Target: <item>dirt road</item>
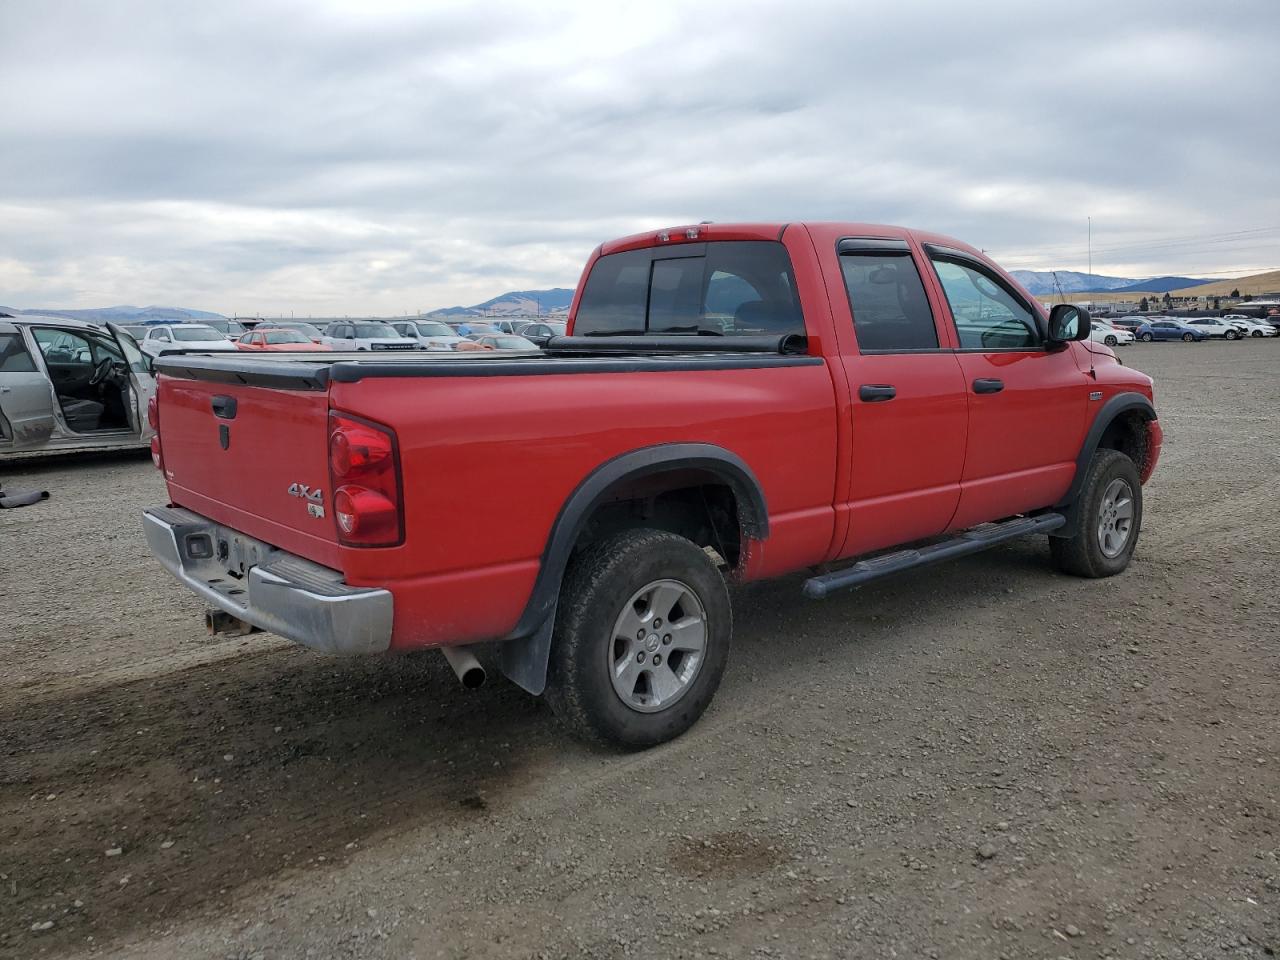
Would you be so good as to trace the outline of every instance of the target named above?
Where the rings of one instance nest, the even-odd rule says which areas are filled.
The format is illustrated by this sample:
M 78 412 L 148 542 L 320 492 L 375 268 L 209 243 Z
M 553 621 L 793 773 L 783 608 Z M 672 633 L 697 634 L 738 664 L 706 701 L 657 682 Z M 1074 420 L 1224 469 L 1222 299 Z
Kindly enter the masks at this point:
M 147 559 L 137 511 L 163 499 L 163 487 L 145 455 L 1 468 L 6 485 L 49 488 L 49 503 L 0 514 L 0 645 L 0 957 L 200 958 L 633 956 L 888 957 L 1267 957 L 1280 949 L 1280 342 L 1125 347 L 1124 361 L 1153 374 L 1167 440 L 1134 566 L 1116 580 L 1085 582 L 1052 574 L 1043 540 L 1027 541 L 815 604 L 800 598 L 799 578 L 737 591 L 737 642 L 718 701 L 691 734 L 639 756 L 583 748 L 561 736 L 547 710 L 502 680 L 472 694 L 461 689 L 439 656 L 350 661 L 325 659 L 261 637 L 211 643 L 203 637 L 199 604 Z

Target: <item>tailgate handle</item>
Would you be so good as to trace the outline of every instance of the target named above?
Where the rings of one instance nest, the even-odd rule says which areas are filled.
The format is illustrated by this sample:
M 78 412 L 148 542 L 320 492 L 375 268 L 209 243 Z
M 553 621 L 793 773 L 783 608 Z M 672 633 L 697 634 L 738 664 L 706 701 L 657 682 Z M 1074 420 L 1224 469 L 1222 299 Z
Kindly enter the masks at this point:
M 230 420 L 235 418 L 237 411 L 237 399 L 231 396 L 219 395 L 213 397 L 211 403 L 212 411 L 218 418 Z

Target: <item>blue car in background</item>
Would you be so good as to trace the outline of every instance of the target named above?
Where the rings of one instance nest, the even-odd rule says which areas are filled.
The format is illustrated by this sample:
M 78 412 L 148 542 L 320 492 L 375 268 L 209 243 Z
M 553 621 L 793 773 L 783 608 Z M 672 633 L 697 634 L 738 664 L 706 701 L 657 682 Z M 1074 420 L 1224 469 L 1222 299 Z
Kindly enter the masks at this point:
M 1164 318 L 1153 318 L 1142 324 L 1134 331 L 1136 338 L 1147 343 L 1156 340 L 1181 340 L 1187 342 L 1197 342 L 1209 339 L 1209 335 L 1204 331 L 1179 320 Z

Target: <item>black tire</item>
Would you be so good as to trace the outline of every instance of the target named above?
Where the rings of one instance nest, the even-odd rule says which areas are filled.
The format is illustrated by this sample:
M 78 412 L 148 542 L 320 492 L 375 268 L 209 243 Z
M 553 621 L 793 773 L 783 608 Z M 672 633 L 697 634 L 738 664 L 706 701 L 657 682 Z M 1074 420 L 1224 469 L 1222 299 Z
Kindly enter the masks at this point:
M 1261 337 L 1265 334 L 1258 330 L 1254 330 L 1250 332 L 1252 337 Z
M 1055 568 L 1062 572 L 1084 577 L 1097 578 L 1113 576 L 1124 570 L 1130 561 L 1140 533 L 1143 510 L 1142 501 L 1142 488 L 1137 467 L 1127 455 L 1111 449 L 1099 449 L 1091 461 L 1082 486 L 1071 526 L 1063 531 L 1067 536 L 1050 536 L 1049 541 L 1051 558 Z M 1106 554 L 1099 531 L 1104 495 L 1115 481 L 1121 481 L 1129 487 L 1132 514 L 1128 533 L 1122 547 L 1113 557 Z
M 1183 342 L 1193 342 L 1195 339 L 1194 335 L 1187 333 L 1182 336 Z
M 1107 335 L 1104 339 L 1104 343 L 1105 345 L 1113 347 L 1117 345 L 1117 338 L 1113 335 Z
M 549 665 L 546 698 L 560 721 L 575 735 L 588 741 L 641 750 L 678 737 L 696 722 L 712 700 L 723 675 L 732 637 L 732 606 L 723 576 L 706 552 L 691 541 L 671 533 L 650 529 L 638 529 L 621 532 L 587 548 L 571 561 L 561 591 Z M 622 700 L 609 671 L 621 660 L 614 628 L 630 599 L 649 584 L 670 579 L 686 586 L 702 606 L 705 619 L 705 639 L 701 661 L 678 697 L 667 707 L 645 713 Z
M 1145 332 L 1140 335 L 1140 339 L 1145 342 L 1150 342 L 1154 339 L 1153 336 L 1150 332 Z

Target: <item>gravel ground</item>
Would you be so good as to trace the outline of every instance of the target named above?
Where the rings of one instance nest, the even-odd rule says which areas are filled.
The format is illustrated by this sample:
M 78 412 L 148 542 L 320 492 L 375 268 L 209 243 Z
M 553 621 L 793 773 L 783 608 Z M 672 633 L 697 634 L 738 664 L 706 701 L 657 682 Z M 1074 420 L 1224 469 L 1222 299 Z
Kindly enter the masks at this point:
M 565 740 L 546 709 L 500 679 L 475 694 L 461 690 L 438 655 L 332 661 L 263 637 L 211 642 L 203 636 L 199 605 L 147 559 L 137 511 L 164 498 L 161 482 L 144 454 L 1 467 L 6 484 L 49 488 L 50 502 L 0 514 L 0 644 L 0 957 L 258 958 L 349 957 L 1263 957 L 1280 953 L 1280 653 L 1279 532 L 1280 341 L 1130 346 L 1121 356 L 1154 376 L 1166 441 L 1135 562 L 1121 578 L 1085 582 L 1052 574 L 1044 540 L 1022 542 L 815 604 L 801 599 L 798 578 L 737 590 L 737 643 L 717 702 L 690 735 L 642 755 L 618 755 Z

